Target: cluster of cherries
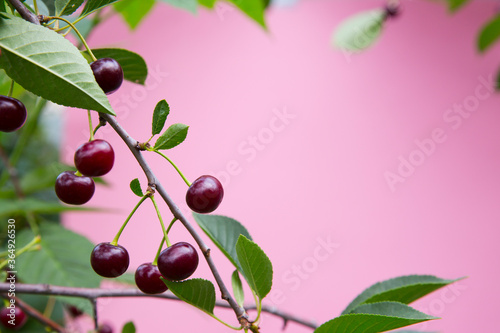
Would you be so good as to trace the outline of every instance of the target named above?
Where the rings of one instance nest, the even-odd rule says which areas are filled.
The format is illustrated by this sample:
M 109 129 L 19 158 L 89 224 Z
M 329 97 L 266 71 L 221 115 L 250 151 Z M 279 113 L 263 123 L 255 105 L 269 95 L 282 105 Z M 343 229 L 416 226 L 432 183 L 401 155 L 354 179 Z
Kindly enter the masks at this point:
M 157 259 L 157 264 L 150 262 L 144 263 L 139 266 L 135 273 L 135 281 L 138 288 L 145 293 L 150 294 L 164 293 L 168 288 L 160 278 L 162 277 L 167 280 L 172 281 L 179 281 L 184 280 L 191 276 L 197 268 L 199 262 L 199 258 L 197 252 L 193 246 L 186 242 L 178 242 L 168 247 L 161 252 Z M 96 273 L 104 277 L 112 278 L 120 276 L 128 269 L 129 263 L 129 253 L 122 245 L 105 242 L 97 245 L 93 250 L 91 254 L 91 263 L 92 267 Z M 223 196 L 223 188 L 221 183 L 214 177 L 205 175 L 198 178 L 189 188 L 186 195 L 186 202 L 191 209 L 199 213 L 209 213 L 215 210 L 221 203 Z
M 76 151 L 74 157 L 74 162 L 78 172 L 69 171 L 65 171 L 58 176 L 56 180 L 55 191 L 59 199 L 67 204 L 80 205 L 87 203 L 92 197 L 95 191 L 95 184 L 92 177 L 99 177 L 105 175 L 112 169 L 114 162 L 114 152 L 112 147 L 108 142 L 98 139 L 83 143 Z M 90 66 L 97 82 L 101 88 L 106 94 L 110 94 L 116 91 L 121 85 L 123 81 L 123 71 L 119 63 L 115 60 L 111 58 L 101 58 L 91 63 Z

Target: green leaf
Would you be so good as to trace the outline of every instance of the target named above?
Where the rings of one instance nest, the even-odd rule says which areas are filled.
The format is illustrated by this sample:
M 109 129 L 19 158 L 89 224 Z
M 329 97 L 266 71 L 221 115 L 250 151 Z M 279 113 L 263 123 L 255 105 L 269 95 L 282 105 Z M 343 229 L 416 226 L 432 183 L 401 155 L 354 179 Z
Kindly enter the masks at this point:
M 265 9 L 265 5 L 263 0 L 227 0 L 235 5 L 243 12 L 264 28 L 267 29 L 264 16 Z
M 272 286 L 273 272 L 272 263 L 261 248 L 255 243 L 248 239 L 244 236 L 240 235 L 236 244 L 236 250 L 238 258 L 242 268 L 242 272 L 250 287 L 257 295 L 262 300 L 270 291 Z
M 80 15 L 80 17 L 89 15 L 90 14 L 99 9 L 121 0 L 88 0 L 85 6 Z
M 327 322 L 313 332 L 317 333 L 346 332 L 353 333 L 376 333 L 383 332 L 438 318 L 424 314 L 404 304 L 395 302 L 379 302 L 381 303 L 364 304 L 355 309 L 353 313 L 343 315 Z
M 139 1 L 135 0 L 123 0 L 114 5 L 115 10 L 119 12 L 125 21 L 132 30 L 136 29 L 140 23 L 145 18 L 155 5 L 155 0 L 143 0 Z
M 144 195 L 144 194 L 141 187 L 140 182 L 138 178 L 135 178 L 137 179 L 132 180 L 130 184 L 130 188 L 134 194 L 135 194 L 140 197 L 143 197 Z
M 65 16 L 70 15 L 73 13 L 83 4 L 84 0 L 55 0 L 55 8 L 56 16 Z
M 12 199 L 0 199 L 0 217 L 7 216 L 19 215 L 24 214 L 27 210 L 34 213 L 47 214 L 59 213 L 67 211 L 87 211 L 91 210 L 90 208 L 74 206 L 64 206 L 57 203 L 45 201 L 37 199 L 28 198 L 24 200 Z
M 185 140 L 188 132 L 189 126 L 182 124 L 178 123 L 170 126 L 158 139 L 155 144 L 154 149 L 157 150 L 164 150 L 173 148 L 177 146 Z
M 367 48 L 373 44 L 377 39 L 380 36 L 385 18 L 385 11 L 382 9 L 376 9 L 374 10 L 366 11 L 355 15 L 342 22 L 334 32 L 332 39 L 332 44 L 343 50 L 356 51 L 360 51 Z
M 361 304 L 388 301 L 400 302 L 401 303 L 408 304 L 438 289 L 448 285 L 459 280 L 446 280 L 438 278 L 434 276 L 426 275 L 411 275 L 409 276 L 404 276 L 391 279 L 377 283 L 366 289 L 349 304 L 342 314 L 346 314 L 350 312 Z
M 95 288 L 99 287 L 102 278 L 93 272 L 91 267 L 89 258 L 94 246 L 89 240 L 82 236 L 64 228 L 61 225 L 52 223 L 40 223 L 41 246 L 41 250 L 27 252 L 16 258 L 17 269 L 19 277 L 23 282 L 33 284 L 50 284 L 62 286 Z M 17 234 L 16 244 L 19 248 L 28 243 L 33 239 L 34 235 L 31 231 L 25 229 Z
M 244 292 L 241 280 L 239 276 L 238 270 L 235 270 L 232 275 L 232 283 L 233 293 L 236 301 L 242 308 L 244 304 Z
M 4 0 L 0 0 L 0 12 L 6 12 L 6 8 Z
M 2 283 L 6 281 L 7 276 L 7 272 L 3 270 L 1 271 L 0 272 L 0 283 Z
M 136 330 L 135 326 L 133 322 L 128 322 L 123 326 L 122 333 L 135 333 L 136 331 Z
M 468 0 L 447 0 L 448 4 L 448 8 L 451 12 L 455 12 L 468 2 L 470 1 Z
M 201 279 L 193 279 L 177 282 L 169 281 L 161 277 L 163 281 L 174 295 L 185 302 L 192 305 L 209 314 L 213 314 L 213 310 L 215 306 L 216 297 L 215 294 L 215 289 L 212 283 L 209 281 Z
M 170 111 L 169 106 L 166 100 L 160 100 L 162 101 L 158 102 L 154 110 L 152 125 L 152 135 L 155 135 L 160 133 L 163 128 Z
M 487 49 L 497 41 L 500 36 L 500 15 L 497 15 L 494 19 L 490 20 L 487 24 L 483 26 L 478 37 L 477 42 L 478 51 L 483 52 L 487 50 Z
M 198 4 L 197 0 L 161 0 L 175 7 L 179 8 L 184 9 L 192 13 L 196 13 Z
M 211 9 L 214 7 L 217 0 L 198 0 L 198 2 L 199 4 Z
M 242 224 L 235 220 L 226 216 L 197 214 L 193 212 L 194 219 L 200 227 L 221 251 L 239 271 L 242 271 L 236 251 L 236 244 L 240 235 L 244 235 L 248 239 L 253 240 L 246 228 Z
M 49 10 L 50 15 L 55 15 L 55 0 L 42 0 L 42 1 L 46 6 Z
M 128 50 L 117 48 L 103 48 L 101 49 L 92 49 L 92 51 L 97 58 L 113 58 L 119 63 L 123 70 L 125 79 L 131 82 L 144 85 L 148 74 L 148 69 L 145 60 L 138 54 L 134 52 Z M 87 52 L 83 52 L 84 55 L 87 56 Z M 89 57 L 88 60 L 92 61 Z
M 13 17 L 6 18 L 2 17 L 0 21 L 0 46 L 2 53 L 0 60 L 0 65 L 10 77 L 26 89 L 37 95 L 61 105 L 85 109 L 89 109 L 114 115 L 113 111 L 106 96 L 95 80 L 91 68 L 75 46 L 59 34 L 44 27 L 35 25 L 19 18 Z

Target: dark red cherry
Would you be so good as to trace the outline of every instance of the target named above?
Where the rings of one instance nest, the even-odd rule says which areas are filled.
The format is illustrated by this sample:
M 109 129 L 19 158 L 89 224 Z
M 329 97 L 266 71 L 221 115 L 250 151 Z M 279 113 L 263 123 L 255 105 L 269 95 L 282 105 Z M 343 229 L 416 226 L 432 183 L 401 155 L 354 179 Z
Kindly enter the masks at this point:
M 15 131 L 22 127 L 26 120 L 27 116 L 27 112 L 25 107 L 23 103 L 18 100 L 14 98 L 9 97 L 0 95 L 0 131 L 6 132 L 10 132 Z
M 165 292 L 168 288 L 165 284 L 160 278 L 162 276 L 157 266 L 150 263 L 144 263 L 138 267 L 135 273 L 135 281 L 138 288 L 143 292 L 147 294 L 156 294 Z
M 113 330 L 109 324 L 104 323 L 99 326 L 97 333 L 113 333 Z
M 224 193 L 222 185 L 217 178 L 205 174 L 194 181 L 189 188 L 186 194 L 186 201 L 188 206 L 194 211 L 198 213 L 209 213 L 214 211 L 220 204 L 223 198 Z
M 198 255 L 195 249 L 191 244 L 184 242 L 179 242 L 163 250 L 158 258 L 158 268 L 162 276 L 166 279 L 173 281 L 178 281 L 186 279 L 194 273 L 198 265 L 199 260 Z
M 109 58 L 101 58 L 91 63 L 90 65 L 94 75 L 97 82 L 101 88 L 106 94 L 110 94 L 116 91 L 121 85 L 123 81 L 123 71 L 119 63 L 115 59 Z
M 119 245 L 113 245 L 109 243 L 99 243 L 93 250 L 91 254 L 91 265 L 96 273 L 104 277 L 113 278 L 122 275 L 127 269 L 129 265 L 129 256 L 127 250 L 123 247 Z
M 94 193 L 95 189 L 95 184 L 92 178 L 88 177 L 80 176 L 76 176 L 74 172 L 70 171 L 65 171 L 58 176 L 56 180 L 55 189 L 56 194 L 60 200 L 68 204 L 76 205 L 80 205 L 84 204 L 89 201 L 92 197 Z
M 4 327 L 14 330 L 20 330 L 24 325 L 26 323 L 27 317 L 23 310 L 17 306 L 13 305 L 15 306 L 9 308 L 5 307 L 0 310 L 0 321 Z M 12 306 L 12 302 L 11 304 L 8 306 Z
M 74 162 L 78 171 L 84 175 L 90 177 L 97 177 L 105 175 L 112 169 L 114 162 L 114 151 L 111 145 L 106 140 L 97 139 L 83 144 L 76 150 L 74 157 Z

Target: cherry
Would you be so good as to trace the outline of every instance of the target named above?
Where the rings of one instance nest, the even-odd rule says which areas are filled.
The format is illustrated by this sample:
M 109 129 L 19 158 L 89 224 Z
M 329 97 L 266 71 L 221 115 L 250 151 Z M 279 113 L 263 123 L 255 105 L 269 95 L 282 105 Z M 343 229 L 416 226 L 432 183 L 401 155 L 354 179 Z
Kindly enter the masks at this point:
M 217 178 L 208 175 L 204 175 L 195 180 L 188 189 L 186 196 L 187 205 L 194 211 L 198 213 L 209 213 L 214 211 L 220 204 L 223 198 L 224 191 L 222 185 Z
M 74 318 L 80 317 L 83 313 L 83 311 L 78 308 L 74 306 L 67 306 L 66 309 L 71 317 Z
M 96 245 L 91 254 L 91 265 L 96 273 L 104 277 L 113 278 L 122 275 L 127 269 L 129 265 L 129 256 L 127 250 L 123 247 L 119 245 L 113 245 L 109 243 L 101 243 Z
M 158 258 L 158 268 L 162 276 L 168 280 L 175 281 L 184 280 L 193 274 L 197 267 L 199 261 L 197 252 L 191 244 L 184 242 L 179 242 L 167 248 L 161 252 Z
M 104 323 L 99 326 L 97 333 L 113 333 L 113 330 L 109 324 Z
M 386 18 L 393 18 L 398 16 L 400 11 L 399 9 L 400 9 L 398 4 L 387 4 L 385 8 L 385 12 Z
M 23 310 L 16 306 L 12 308 L 7 308 L 5 307 L 0 310 L 0 321 L 6 328 L 14 330 L 18 330 L 22 328 L 26 322 L 27 317 Z
M 27 112 L 25 107 L 23 103 L 18 100 L 14 98 L 9 97 L 0 95 L 0 131 L 6 132 L 10 132 L 15 131 L 22 127 L 26 120 L 27 116 Z
M 101 88 L 106 94 L 110 94 L 116 91 L 121 85 L 123 81 L 123 71 L 119 63 L 115 59 L 109 58 L 101 58 L 91 63 L 90 65 L 94 75 L 97 82 Z
M 95 189 L 95 184 L 92 178 L 86 177 L 76 176 L 74 172 L 70 171 L 66 171 L 57 176 L 55 187 L 55 191 L 59 199 L 64 202 L 68 204 L 81 205 L 89 201 L 92 197 L 94 193 Z
M 112 146 L 106 141 L 99 139 L 98 139 L 82 144 L 76 151 L 74 157 L 74 162 L 77 169 L 83 175 L 90 177 L 97 177 L 105 175 L 112 169 L 114 162 L 114 152 Z
M 161 274 L 157 266 L 150 263 L 144 263 L 138 267 L 135 273 L 135 281 L 138 288 L 143 292 L 147 294 L 156 294 L 165 292 L 168 288 L 165 284 L 160 278 Z

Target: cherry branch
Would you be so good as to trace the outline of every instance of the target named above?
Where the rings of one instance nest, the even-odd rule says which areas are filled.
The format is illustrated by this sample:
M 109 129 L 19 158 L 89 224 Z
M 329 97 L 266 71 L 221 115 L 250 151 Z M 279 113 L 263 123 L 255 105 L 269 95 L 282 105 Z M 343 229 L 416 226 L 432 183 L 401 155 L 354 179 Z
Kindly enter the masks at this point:
M 36 14 L 32 13 L 21 1 L 17 0 L 8 0 L 9 3 L 18 11 L 22 18 L 34 24 L 40 25 L 40 22 Z
M 18 284 L 16 286 L 16 293 L 21 294 L 34 294 L 41 295 L 62 296 L 86 298 L 91 301 L 101 298 L 114 297 L 145 297 L 165 299 L 180 301 L 181 300 L 168 291 L 164 293 L 155 295 L 145 294 L 138 289 L 133 288 L 119 289 L 82 288 L 57 286 L 44 284 Z M 316 323 L 279 310 L 276 308 L 263 305 L 262 311 L 278 317 L 284 320 L 284 326 L 288 322 L 294 322 L 313 329 L 318 328 Z M 0 292 L 7 292 L 11 286 L 7 283 L 0 283 Z M 215 306 L 223 308 L 232 308 L 225 302 L 217 301 Z M 250 306 L 248 310 L 255 310 L 255 306 Z
M 178 206 L 175 204 L 159 181 L 156 177 L 144 158 L 138 146 L 139 142 L 131 137 L 116 120 L 113 116 L 106 114 L 100 114 L 101 117 L 108 122 L 129 148 L 144 172 L 147 178 L 150 187 L 158 192 L 168 206 L 173 215 L 181 222 L 191 235 L 198 245 L 201 250 L 218 285 L 221 292 L 221 298 L 227 301 L 235 313 L 239 322 L 243 328 L 249 329 L 251 325 L 249 321 L 248 316 L 244 308 L 238 305 L 229 292 L 222 279 L 210 255 L 210 250 L 197 232 L 182 213 Z

